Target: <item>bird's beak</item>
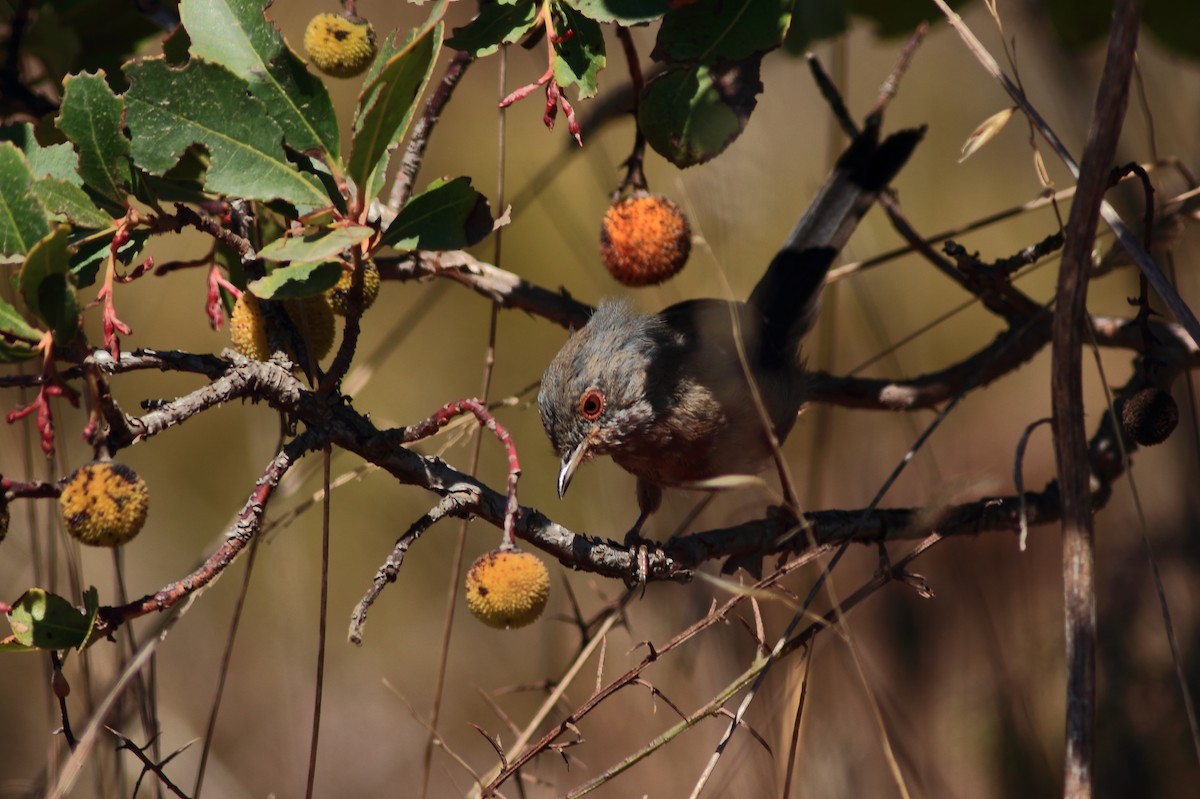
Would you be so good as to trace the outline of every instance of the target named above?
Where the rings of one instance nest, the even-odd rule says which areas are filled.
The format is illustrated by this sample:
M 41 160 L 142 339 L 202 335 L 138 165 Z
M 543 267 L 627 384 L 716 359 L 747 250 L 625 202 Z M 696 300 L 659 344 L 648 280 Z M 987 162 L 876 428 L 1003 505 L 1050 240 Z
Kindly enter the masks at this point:
M 586 459 L 591 442 L 589 437 L 585 437 L 572 452 L 562 458 L 557 484 L 559 499 L 563 498 L 568 488 L 574 474 L 579 465 Z

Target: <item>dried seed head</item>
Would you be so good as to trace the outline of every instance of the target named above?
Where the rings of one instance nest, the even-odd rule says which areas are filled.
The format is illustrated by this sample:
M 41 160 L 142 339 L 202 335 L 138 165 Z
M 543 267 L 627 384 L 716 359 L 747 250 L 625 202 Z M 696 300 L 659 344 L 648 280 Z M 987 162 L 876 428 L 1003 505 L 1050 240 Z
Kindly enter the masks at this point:
M 1151 386 L 1139 390 L 1122 407 L 1122 424 L 1127 434 L 1141 446 L 1151 446 L 1161 443 L 1167 439 L 1178 424 L 1179 416 L 1178 406 L 1170 393 L 1158 387 Z

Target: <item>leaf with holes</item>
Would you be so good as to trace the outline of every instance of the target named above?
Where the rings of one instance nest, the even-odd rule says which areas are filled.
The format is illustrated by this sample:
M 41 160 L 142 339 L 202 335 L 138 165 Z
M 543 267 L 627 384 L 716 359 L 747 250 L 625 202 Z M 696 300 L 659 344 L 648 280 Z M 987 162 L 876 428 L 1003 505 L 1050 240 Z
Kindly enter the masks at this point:
M 554 70 L 555 79 L 561 87 L 576 86 L 581 100 L 594 96 L 597 90 L 597 74 L 607 65 L 603 35 L 600 25 L 561 1 L 553 6 L 560 17 L 553 46 L 555 51 Z
M 338 123 L 325 83 L 307 71 L 301 59 L 290 49 L 277 28 L 264 14 L 269 3 L 260 0 L 182 0 L 179 10 L 190 40 L 190 51 L 195 56 L 223 66 L 247 83 L 252 94 L 262 102 L 271 118 L 282 128 L 286 144 L 299 152 L 320 151 L 328 162 L 335 163 L 340 159 L 340 139 Z
M 133 162 L 157 176 L 172 169 L 191 145 L 203 145 L 211 159 L 205 177 L 206 189 L 229 196 L 263 200 L 284 199 L 302 212 L 330 205 L 330 199 L 314 176 L 300 173 L 287 159 L 282 144 L 283 130 L 269 117 L 263 104 L 248 93 L 247 85 L 225 67 L 192 59 L 183 69 L 174 69 L 160 59 L 148 59 L 125 68 L 132 86 L 125 96 L 127 106 L 126 119 L 132 135 Z
M 130 182 L 130 143 L 124 133 L 123 114 L 126 108 L 123 100 L 111 91 L 102 73 L 68 76 L 64 81 L 64 90 L 61 111 L 55 123 L 74 145 L 79 154 L 79 173 L 85 184 L 98 195 L 111 203 L 115 213 L 124 208 Z

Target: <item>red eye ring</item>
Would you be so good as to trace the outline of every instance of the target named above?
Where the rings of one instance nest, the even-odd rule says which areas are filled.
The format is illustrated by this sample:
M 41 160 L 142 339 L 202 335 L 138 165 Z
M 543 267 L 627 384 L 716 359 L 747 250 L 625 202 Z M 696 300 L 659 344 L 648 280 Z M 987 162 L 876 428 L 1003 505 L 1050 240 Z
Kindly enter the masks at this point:
M 578 408 L 579 415 L 588 421 L 596 421 L 604 412 L 606 403 L 604 395 L 597 387 L 590 387 L 584 391 L 579 401 Z

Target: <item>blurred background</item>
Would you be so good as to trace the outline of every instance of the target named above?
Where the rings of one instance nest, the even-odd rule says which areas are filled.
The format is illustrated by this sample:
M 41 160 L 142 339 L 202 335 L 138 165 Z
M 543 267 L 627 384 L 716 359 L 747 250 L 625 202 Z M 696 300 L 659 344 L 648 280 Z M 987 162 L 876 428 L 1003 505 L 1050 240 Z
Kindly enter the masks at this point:
M 937 595 L 927 600 L 899 583 L 883 589 L 847 617 L 848 638 L 820 635 L 808 666 L 796 655 L 775 667 L 747 717 L 773 752 L 740 731 L 719 763 L 706 796 L 779 796 L 802 675 L 810 669 L 792 796 L 900 796 L 887 749 L 912 796 L 1056 796 L 1061 790 L 1064 690 L 1061 552 L 1058 528 L 1033 529 L 1023 553 L 1015 535 L 993 533 L 944 541 L 913 564 Z M 514 204 L 497 263 L 528 280 L 588 302 L 622 294 L 647 311 L 699 295 L 745 297 L 821 181 L 844 143 L 801 58 L 777 50 L 763 60 L 763 92 L 745 133 L 715 161 L 683 172 L 648 154 L 649 186 L 684 206 L 697 239 L 688 267 L 664 286 L 630 291 L 612 281 L 597 258 L 598 227 L 634 138 L 630 116 L 593 117 L 598 101 L 576 103 L 585 146 L 543 126 L 540 92 L 508 109 L 503 200 L 497 198 L 498 97 L 544 72 L 545 50 L 512 48 L 502 89 L 495 55 L 472 65 L 430 142 L 418 189 L 437 177 L 468 175 L 496 208 Z M 1168 443 L 1141 452 L 1096 521 L 1099 633 L 1097 795 L 1193 797 L 1200 772 L 1142 537 L 1154 547 L 1191 691 L 1200 690 L 1200 527 L 1196 431 L 1189 411 Z M 344 641 L 350 612 L 404 528 L 432 506 L 433 495 L 369 471 L 333 492 L 328 644 L 316 796 L 418 795 L 448 594 L 462 589 L 452 564 L 459 522 L 442 522 L 421 538 L 372 611 L 361 648 Z M 271 532 L 257 554 L 205 780 L 204 796 L 299 796 L 304 792 L 313 701 L 320 574 L 320 507 Z M 928 124 L 928 136 L 894 185 L 912 223 L 926 236 L 1036 198 L 1041 188 L 1021 118 L 961 165 L 958 151 L 972 130 L 1009 101 L 945 24 L 934 24 L 889 109 L 886 128 Z M 463 796 L 497 758 L 476 725 L 509 746 L 580 650 L 570 596 L 588 618 L 625 590 L 620 583 L 565 570 L 548 560 L 554 585 L 545 618 L 525 629 L 501 632 L 482 626 L 459 603 L 453 625 L 429 796 Z M 189 572 L 214 549 L 275 449 L 279 419 L 265 406 L 238 404 L 212 410 L 120 456 L 147 480 L 153 500 L 147 529 L 123 553 L 129 594 L 149 593 Z M 421 420 L 447 401 L 481 393 L 491 305 L 455 282 L 384 284 L 379 302 L 365 318 L 358 363 L 371 365 L 352 401 L 381 428 Z M 619 539 L 636 515 L 633 479 L 606 460 L 587 464 L 562 502 L 555 495 L 556 459 L 545 440 L 530 390 L 567 333 L 519 311 L 500 311 L 490 399 L 517 398 L 497 416 L 512 432 L 524 467 L 519 498 L 575 531 Z M 963 399 L 881 503 L 920 507 L 1012 492 L 1013 453 L 1026 425 L 1050 415 L 1048 350 L 1020 370 Z M 921 260 L 910 255 L 831 286 L 808 352 L 810 366 L 843 375 L 970 298 Z M 864 507 L 934 415 L 813 408 L 804 414 L 785 447 L 806 509 Z M 160 648 L 156 664 L 162 752 L 202 739 L 247 562 L 244 557 L 191 605 Z M 1000 4 L 1027 95 L 1074 154 L 1081 154 L 1103 55 L 1103 41 L 1066 51 L 1037 2 Z M 1200 66 L 1146 34 L 1117 162 L 1176 158 L 1193 170 L 1200 164 Z M 64 750 L 42 656 L 0 657 L 0 797 L 35 795 Z M 622 691 L 578 725 L 583 741 L 563 758 L 545 753 L 525 771 L 524 796 L 561 796 L 646 745 L 678 719 L 643 687 Z M 730 591 L 710 581 L 649 586 L 566 691 L 551 724 L 605 683 L 701 617 Z M 121 286 L 120 313 L 136 332 L 124 345 L 218 353 L 229 341 L 207 327 L 203 269 Z M 0 550 L 0 595 L 10 602 L 33 583 L 31 536 L 40 536 L 59 567 L 46 587 L 72 596 L 69 569 L 115 604 L 113 560 L 108 551 L 81 551 L 58 532 L 55 502 L 15 503 L 11 532 Z M 732 622 L 708 631 L 656 663 L 644 676 L 682 711 L 693 712 L 749 666 L 756 648 L 744 625 Z M 711 718 L 594 793 L 601 797 L 687 796 L 727 724 Z M 1002 326 L 974 305 L 910 341 L 866 370 L 868 375 L 911 377 L 957 362 L 993 339 Z M 856 22 L 844 37 L 814 46 L 858 117 L 868 109 L 904 45 Z M 60 403 L 58 461 L 43 463 L 29 424 L 0 426 L 0 473 L 17 478 L 57 479 L 91 457 L 77 435 L 85 417 Z M 80 727 L 115 675 L 119 647 L 103 642 L 68 662 L 73 720 Z M 1042 209 L 961 238 L 986 260 L 1009 256 L 1058 229 L 1052 210 Z M 172 399 L 201 385 L 194 376 L 134 372 L 112 381 L 117 400 L 128 410 L 147 398 Z M 770 497 L 760 490 L 721 494 L 691 526 L 700 531 L 762 516 Z M 113 795 L 115 764 L 136 776 L 134 759 L 103 741 L 71 796 Z M 1088 304 L 1094 314 L 1131 315 L 1137 275 L 1126 268 L 1093 283 Z M 842 257 L 850 263 L 899 246 L 900 240 L 877 209 L 862 224 Z M 427 7 L 363 0 L 357 6 L 381 34 L 423 22 Z M 279 519 L 320 487 L 319 457 L 295 470 L 267 513 Z M 333 4 L 279 0 L 267 12 L 298 50 L 308 18 Z M 1174 250 L 1180 294 L 1195 305 L 1200 234 L 1193 225 Z M 1038 490 L 1054 477 L 1048 426 L 1033 434 L 1024 463 L 1025 485 Z M 873 574 L 877 553 L 853 548 L 831 578 L 836 595 L 845 596 Z M 670 491 L 647 533 L 668 536 L 702 495 Z M 198 255 L 206 245 L 199 233 L 156 239 L 148 253 L 160 260 Z M 465 470 L 473 448 L 470 437 L 440 437 L 420 447 Z M 1092 431 L 1104 412 L 1104 391 L 1093 359 L 1085 357 L 1087 419 Z M 610 36 L 600 98 L 629 82 L 619 44 Z M 981 3 L 963 9 L 966 22 L 998 56 L 1001 36 Z M 490 439 L 483 442 L 480 476 L 493 487 L 504 485 L 504 452 Z M 499 543 L 499 530 L 476 522 L 467 528 L 466 563 Z M 1018 284 L 1039 302 L 1054 294 L 1054 259 Z M 193 744 L 166 771 L 191 793 L 201 746 Z M 766 640 L 775 641 L 794 611 L 783 602 L 762 602 Z M 348 132 L 358 82 L 329 80 L 339 115 Z M 1100 358 L 1111 386 L 1125 382 L 1133 354 L 1119 350 Z M 1160 199 L 1189 188 L 1176 171 L 1154 172 Z M 1137 193 L 1111 194 L 1127 219 L 1141 219 Z M 788 578 L 787 587 L 803 596 L 818 573 L 813 566 Z M 131 712 L 110 723 L 140 743 L 146 738 Z M 1070 176 L 1045 149 L 1049 172 L 1058 189 L 1071 186 Z M 356 457 L 334 452 L 334 478 L 361 468 Z M 633 34 L 645 65 L 655 30 L 640 28 Z M 465 24 L 475 4 L 455 3 L 449 26 Z M 162 621 L 151 616 L 132 625 L 139 642 Z M 474 253 L 495 263 L 497 245 L 489 238 Z M 1185 412 L 1195 406 L 1182 382 L 1174 393 Z

